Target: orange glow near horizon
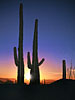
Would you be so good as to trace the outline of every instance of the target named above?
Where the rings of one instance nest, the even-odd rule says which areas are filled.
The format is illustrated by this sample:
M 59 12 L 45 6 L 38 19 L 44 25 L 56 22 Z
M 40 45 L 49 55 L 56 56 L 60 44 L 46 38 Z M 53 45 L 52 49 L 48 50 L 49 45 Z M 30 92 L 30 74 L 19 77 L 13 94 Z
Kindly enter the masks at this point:
M 46 61 L 39 67 L 40 71 L 40 80 L 45 80 L 43 79 L 47 80 L 51 79 L 52 80 L 56 80 L 62 78 L 61 69 L 60 67 L 56 67 L 59 65 L 54 64 L 51 60 L 51 62 L 48 61 L 47 63 Z M 6 62 L 6 61 L 2 63 L 0 63 L 0 78 L 12 78 L 17 79 L 17 67 L 14 63 L 14 61 L 12 62 L 13 61 Z M 28 69 L 26 63 L 25 66 L 25 76 L 24 74 L 25 80 L 24 78 L 25 83 L 29 84 L 30 80 L 30 69 Z

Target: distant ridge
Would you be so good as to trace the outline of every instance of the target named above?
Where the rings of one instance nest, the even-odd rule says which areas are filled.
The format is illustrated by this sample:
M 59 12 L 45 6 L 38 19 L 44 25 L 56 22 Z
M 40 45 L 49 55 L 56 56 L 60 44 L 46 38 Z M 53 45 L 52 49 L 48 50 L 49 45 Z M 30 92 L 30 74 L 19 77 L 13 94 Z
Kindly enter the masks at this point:
M 8 81 L 14 83 L 15 83 L 16 79 L 14 78 L 0 78 L 0 84 L 2 84 Z
M 2 84 L 8 81 L 12 81 L 14 84 L 16 81 L 16 79 L 14 78 L 0 78 L 0 85 L 2 82 Z M 45 84 L 50 84 L 56 81 L 57 80 L 48 79 L 46 81 L 45 79 Z M 40 83 L 43 84 L 44 84 L 44 80 L 41 80 Z M 29 80 L 25 80 L 27 81 Z M 28 81 L 27 84 L 28 83 L 29 83 Z M 26 82 L 25 82 L 25 83 L 26 83 Z
M 50 84 L 56 81 L 57 80 L 47 79 L 45 80 L 41 80 L 41 82 L 39 83 L 44 84 L 45 81 L 45 84 Z

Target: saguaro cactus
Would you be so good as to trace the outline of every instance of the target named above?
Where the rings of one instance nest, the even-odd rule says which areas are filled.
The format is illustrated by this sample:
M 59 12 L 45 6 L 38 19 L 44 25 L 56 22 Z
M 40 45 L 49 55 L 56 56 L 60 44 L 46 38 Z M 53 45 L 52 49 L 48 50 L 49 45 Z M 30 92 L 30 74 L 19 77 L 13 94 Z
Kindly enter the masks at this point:
M 27 59 L 28 68 L 32 70 L 30 70 L 31 77 L 30 84 L 40 84 L 40 77 L 39 66 L 43 63 L 44 59 L 44 57 L 39 63 L 38 60 L 38 19 L 36 19 L 35 22 L 34 36 L 33 43 L 33 47 L 32 60 L 32 65 L 31 63 L 30 56 L 30 52 L 28 52 Z
M 63 60 L 63 79 L 66 79 L 66 62 L 67 61 Z
M 20 3 L 20 7 L 19 16 L 20 16 L 19 21 L 20 22 L 19 25 L 19 41 L 18 52 L 18 57 L 17 55 L 17 51 L 15 46 L 14 48 L 14 57 L 15 63 L 18 69 L 17 83 L 19 83 L 23 84 L 24 82 L 24 67 L 23 54 L 23 5 L 24 4 Z

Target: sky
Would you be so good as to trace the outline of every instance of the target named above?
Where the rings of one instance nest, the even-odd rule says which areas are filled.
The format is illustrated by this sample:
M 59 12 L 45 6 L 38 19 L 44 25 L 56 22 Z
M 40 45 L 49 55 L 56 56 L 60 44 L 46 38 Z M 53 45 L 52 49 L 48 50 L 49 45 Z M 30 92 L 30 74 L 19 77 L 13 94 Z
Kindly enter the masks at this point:
M 13 48 L 15 45 L 18 49 L 19 28 L 19 8 L 20 2 L 23 2 L 23 24 L 24 22 L 23 30 L 24 38 L 23 43 L 24 59 L 25 71 L 25 75 L 29 74 L 29 70 L 27 68 L 27 52 L 30 51 L 32 58 L 32 48 L 34 29 L 35 20 L 37 17 L 38 21 L 38 49 L 39 61 L 43 58 L 45 58 L 45 62 L 39 67 L 40 69 L 40 75 L 41 79 L 58 79 L 62 77 L 62 60 L 65 59 L 66 61 L 67 68 L 69 68 L 71 65 L 71 58 L 73 67 L 75 66 L 75 28 L 74 30 L 75 24 L 75 1 L 73 0 L 0 0 L 0 77 L 11 78 L 16 78 L 17 76 L 17 68 L 14 62 L 13 49 Z

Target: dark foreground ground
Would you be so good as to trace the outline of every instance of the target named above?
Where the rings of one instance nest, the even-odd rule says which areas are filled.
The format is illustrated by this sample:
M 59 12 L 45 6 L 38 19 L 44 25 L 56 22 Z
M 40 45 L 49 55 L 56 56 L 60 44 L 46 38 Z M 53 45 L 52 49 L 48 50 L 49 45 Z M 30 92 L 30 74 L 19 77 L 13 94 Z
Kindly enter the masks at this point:
M 0 100 L 75 100 L 75 81 L 71 80 L 59 80 L 49 85 L 32 86 L 22 85 L 22 86 L 14 84 L 6 84 L 0 85 Z

